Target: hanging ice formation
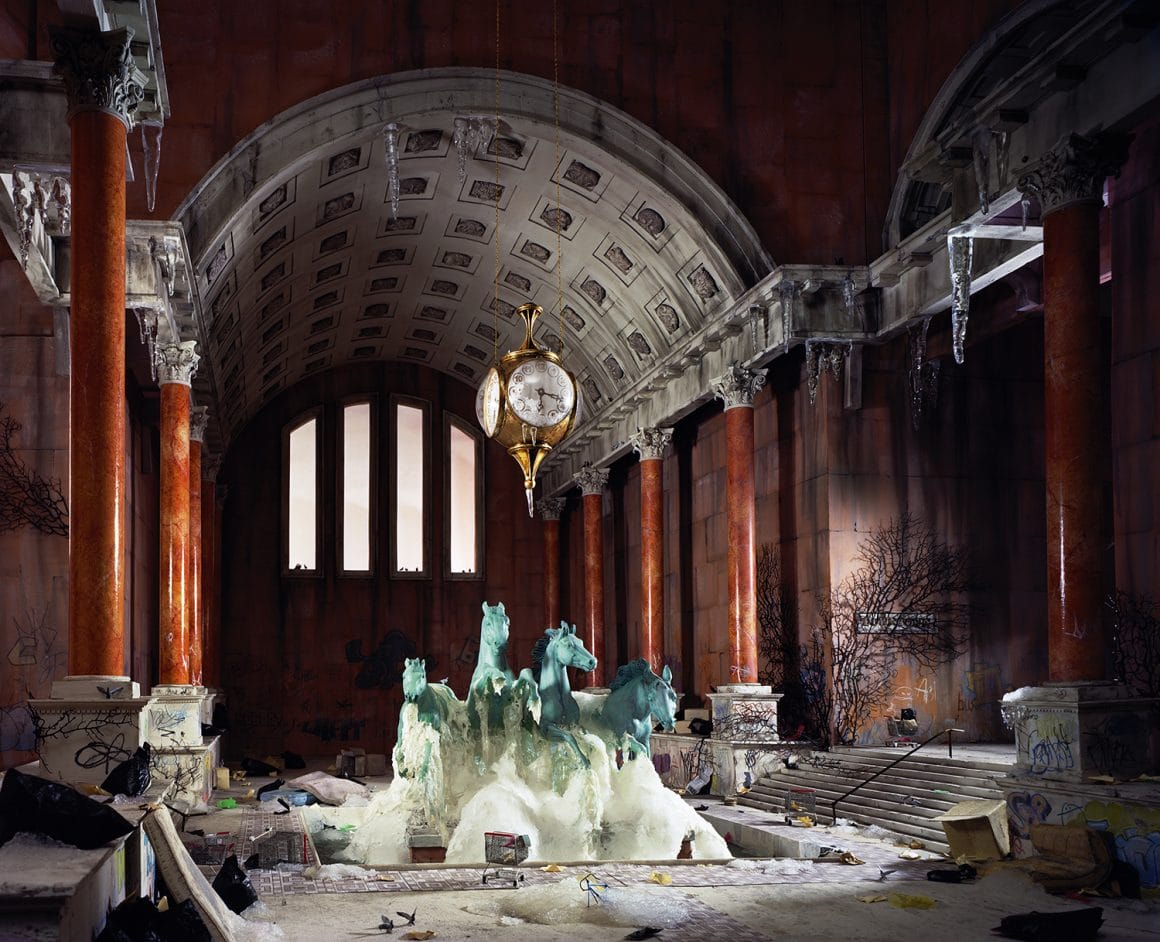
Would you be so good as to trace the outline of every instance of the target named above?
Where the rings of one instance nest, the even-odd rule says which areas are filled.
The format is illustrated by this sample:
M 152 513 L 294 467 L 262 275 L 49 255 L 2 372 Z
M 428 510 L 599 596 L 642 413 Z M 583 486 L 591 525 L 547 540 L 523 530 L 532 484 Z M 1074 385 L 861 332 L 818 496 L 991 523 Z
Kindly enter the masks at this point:
M 152 214 L 155 206 L 157 191 L 163 126 L 158 123 L 152 123 L 142 122 L 141 127 L 142 144 L 144 159 L 147 209 Z
M 454 119 L 452 140 L 457 154 L 457 174 L 460 185 L 467 179 L 467 157 L 482 147 L 487 149 L 496 133 L 495 120 L 479 116 L 459 116 Z
M 788 351 L 794 315 L 795 300 L 798 295 L 798 286 L 795 280 L 783 277 L 778 286 L 779 297 L 781 304 L 783 339 L 782 346 L 784 351 Z
M 807 386 L 810 404 L 815 404 L 821 372 L 829 371 L 836 379 L 840 379 L 843 362 L 850 345 L 832 341 L 809 339 L 806 343 L 806 356 Z
M 952 233 L 947 235 L 948 258 L 952 291 L 951 317 L 952 321 L 952 345 L 955 362 L 961 365 L 964 361 L 964 347 L 969 311 L 973 253 L 973 236 Z
M 639 860 L 675 857 L 684 837 L 692 831 L 696 857 L 729 857 L 726 843 L 679 796 L 664 787 L 640 736 L 656 722 L 671 728 L 677 701 L 668 676 L 654 674 L 643 660 L 621 668 L 608 696 L 570 691 L 565 668 L 587 669 L 594 662 L 570 625 L 547 631 L 532 653 L 539 676 L 526 669 L 518 675 L 507 665 L 508 618 L 502 605 L 484 605 L 479 658 L 466 701 L 460 701 L 449 686 L 427 682 L 425 661 L 408 658 L 403 674 L 404 703 L 400 711 L 398 742 L 392 756 L 395 775 L 391 785 L 360 806 L 311 807 L 303 811 L 317 843 L 330 843 L 323 850 L 335 859 L 380 867 L 409 861 L 409 845 L 416 835 L 438 836 L 449 863 L 484 863 L 484 832 L 501 831 L 529 836 L 532 860 Z M 618 750 L 625 761 L 617 768 Z
M 399 138 L 399 127 L 397 123 L 391 122 L 386 125 L 383 131 L 386 164 L 388 177 L 388 189 L 387 193 L 392 209 L 392 217 L 397 217 L 399 207 L 400 191 L 398 142 Z
M 912 424 L 915 431 L 919 430 L 923 416 L 932 404 L 937 390 L 937 384 L 940 362 L 936 360 L 927 362 L 926 357 L 928 329 L 932 318 L 928 315 L 922 321 L 911 326 L 908 331 L 908 383 Z

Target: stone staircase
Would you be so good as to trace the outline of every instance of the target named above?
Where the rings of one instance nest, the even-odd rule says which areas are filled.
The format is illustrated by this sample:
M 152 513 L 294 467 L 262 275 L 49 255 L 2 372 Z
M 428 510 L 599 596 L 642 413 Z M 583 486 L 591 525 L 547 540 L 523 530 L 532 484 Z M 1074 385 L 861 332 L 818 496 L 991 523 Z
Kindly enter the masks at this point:
M 921 840 L 930 850 L 945 852 L 949 849 L 941 823 L 934 819 L 961 801 L 976 799 L 1004 800 L 999 783 L 1012 766 L 973 757 L 948 759 L 944 753 L 922 751 L 914 754 L 838 804 L 837 816 L 864 825 L 876 825 L 893 833 Z M 831 824 L 831 802 L 905 753 L 899 749 L 872 750 L 849 749 L 800 754 L 798 766 L 758 780 L 748 793 L 738 797 L 738 804 L 759 808 L 771 814 L 784 814 L 786 796 L 795 788 L 814 789 L 819 823 Z

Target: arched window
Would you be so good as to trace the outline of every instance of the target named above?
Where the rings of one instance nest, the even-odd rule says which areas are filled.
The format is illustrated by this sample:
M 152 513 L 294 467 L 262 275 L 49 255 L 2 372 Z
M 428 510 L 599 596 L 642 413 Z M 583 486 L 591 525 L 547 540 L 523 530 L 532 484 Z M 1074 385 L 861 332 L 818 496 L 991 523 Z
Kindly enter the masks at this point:
M 445 432 L 445 519 L 446 575 L 452 578 L 482 578 L 483 528 L 481 522 L 483 486 L 482 437 L 478 430 L 457 417 L 446 413 Z
M 424 401 L 400 397 L 393 397 L 393 457 L 394 507 L 393 570 L 398 575 L 422 576 L 427 574 L 426 547 L 426 495 L 427 461 L 426 435 L 428 407 Z
M 312 414 L 287 427 L 283 437 L 284 495 L 284 567 L 287 572 L 302 574 L 316 574 L 319 570 L 321 528 L 319 524 L 320 501 L 319 496 L 320 478 L 321 415 L 317 410 Z
M 371 401 L 346 402 L 342 408 L 341 474 L 340 478 L 341 536 L 341 572 L 368 574 L 373 570 L 374 496 L 374 416 Z

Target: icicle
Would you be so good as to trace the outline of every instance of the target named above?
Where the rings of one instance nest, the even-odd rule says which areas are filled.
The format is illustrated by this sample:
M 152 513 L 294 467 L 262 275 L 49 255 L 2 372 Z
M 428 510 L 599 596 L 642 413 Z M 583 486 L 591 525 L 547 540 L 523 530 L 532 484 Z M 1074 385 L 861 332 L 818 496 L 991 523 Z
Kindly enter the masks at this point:
M 931 317 L 927 316 L 921 322 L 910 327 L 908 333 L 909 360 L 908 367 L 908 381 L 912 421 L 912 425 L 915 431 L 919 430 L 922 416 L 925 410 L 929 383 L 933 364 L 926 364 L 927 339 Z
M 977 130 L 972 137 L 972 157 L 980 211 L 984 216 L 989 213 L 988 176 L 989 175 L 991 134 L 985 130 Z
M 19 171 L 14 171 L 12 175 L 12 200 L 13 208 L 16 212 L 16 225 L 20 235 L 20 267 L 28 270 L 28 253 L 32 243 L 32 216 L 31 203 L 27 195 L 24 191 L 24 175 Z
M 861 303 L 859 299 L 857 288 L 853 274 L 849 272 L 842 283 L 843 295 L 847 314 L 852 324 L 858 324 L 861 320 Z
M 398 213 L 400 194 L 398 141 L 399 133 L 399 125 L 393 122 L 386 125 L 383 132 L 386 155 L 386 162 L 388 174 L 388 195 L 392 208 L 392 216 L 397 217 Z
M 157 190 L 163 126 L 161 124 L 141 123 L 141 132 L 144 161 L 147 207 L 148 212 L 153 213 L 155 205 Z
M 453 124 L 454 128 L 452 138 L 457 157 L 457 176 L 460 184 L 465 182 L 467 173 L 466 166 L 468 147 L 468 120 L 463 117 L 455 117 Z
M 782 347 L 783 351 L 788 351 L 794 314 L 794 303 L 797 292 L 797 283 L 791 279 L 783 277 L 779 283 L 778 288 L 782 311 L 783 340 Z
M 1024 193 L 1021 200 L 1022 220 L 1022 230 L 1026 231 L 1028 218 L 1030 207 L 1030 197 L 1025 193 Z
M 58 176 L 53 178 L 50 191 L 50 198 L 57 210 L 57 224 L 61 234 L 68 235 L 71 229 L 71 190 L 69 180 L 64 177 Z
M 806 350 L 806 363 L 807 387 L 810 404 L 815 405 L 819 378 L 819 370 L 817 341 L 807 339 L 805 344 Z
M 991 132 L 995 143 L 997 181 L 1000 191 L 1004 189 L 1009 167 L 1009 155 L 1010 135 L 1008 131 Z
M 151 369 L 152 380 L 156 383 L 157 375 L 157 367 L 155 353 L 155 344 L 158 327 L 158 315 L 156 311 L 146 308 L 135 308 L 134 312 L 138 323 L 141 342 L 146 348 Z
M 961 235 L 948 234 L 948 258 L 952 288 L 952 304 L 951 308 L 953 341 L 953 352 L 956 363 L 962 364 L 964 360 L 963 350 L 969 311 L 973 250 L 973 237 Z

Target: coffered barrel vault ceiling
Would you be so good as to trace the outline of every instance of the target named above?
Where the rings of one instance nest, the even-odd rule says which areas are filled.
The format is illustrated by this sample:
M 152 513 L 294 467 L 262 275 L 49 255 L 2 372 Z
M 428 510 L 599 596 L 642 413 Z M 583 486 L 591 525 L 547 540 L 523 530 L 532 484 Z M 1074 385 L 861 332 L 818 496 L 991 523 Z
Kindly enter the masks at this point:
M 581 382 L 588 417 L 597 415 L 695 331 L 726 311 L 774 266 L 746 221 L 715 184 L 670 145 L 627 116 L 574 90 L 561 89 L 558 148 L 551 85 L 533 77 L 501 72 L 500 134 L 466 155 L 464 180 L 453 135 L 455 117 L 495 116 L 495 73 L 461 69 L 400 75 L 351 86 L 305 103 L 259 129 L 217 165 L 180 208 L 201 299 L 202 368 L 197 391 L 213 400 L 226 447 L 267 401 L 308 375 L 360 360 L 420 362 L 475 386 L 492 361 L 522 338 L 514 307 L 531 300 L 545 309 L 536 337 L 547 346 L 564 345 L 566 361 Z M 384 126 L 398 124 L 399 202 L 396 215 L 389 199 Z M 562 259 L 562 307 L 556 272 L 558 240 Z M 497 202 L 499 298 L 496 310 Z

